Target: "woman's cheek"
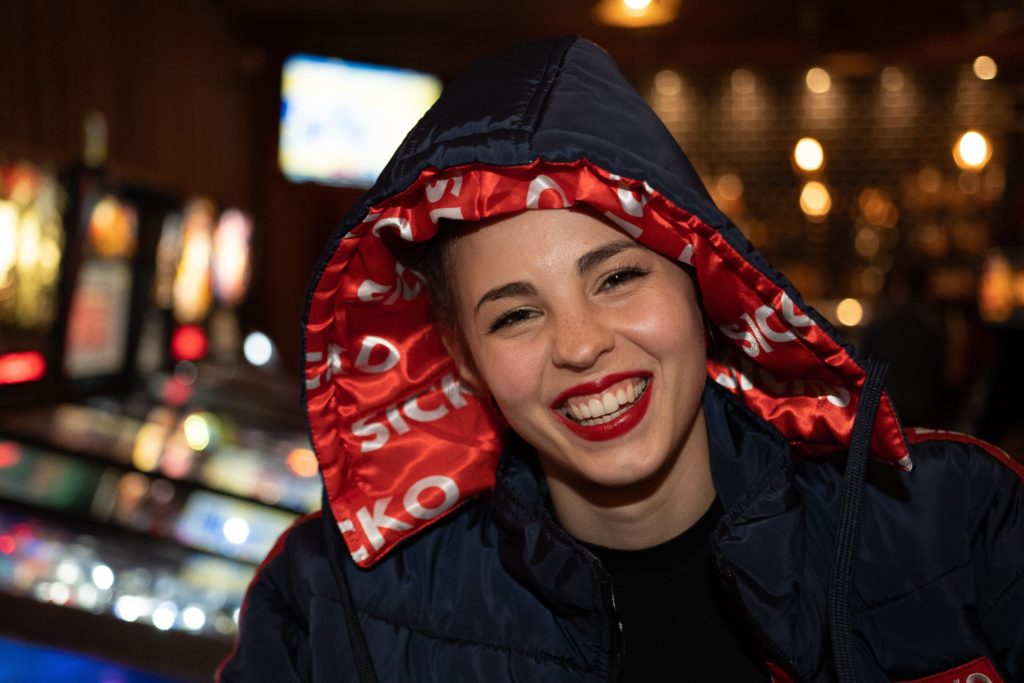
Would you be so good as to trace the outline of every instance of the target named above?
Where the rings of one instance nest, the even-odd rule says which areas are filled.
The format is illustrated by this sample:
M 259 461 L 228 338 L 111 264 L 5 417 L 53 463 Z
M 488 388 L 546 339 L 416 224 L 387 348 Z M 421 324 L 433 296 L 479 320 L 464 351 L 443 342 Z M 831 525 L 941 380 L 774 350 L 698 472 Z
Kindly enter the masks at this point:
M 507 343 L 490 346 L 485 353 L 487 368 L 484 372 L 489 388 L 500 403 L 515 405 L 534 400 L 537 394 L 542 373 L 541 361 L 528 344 Z

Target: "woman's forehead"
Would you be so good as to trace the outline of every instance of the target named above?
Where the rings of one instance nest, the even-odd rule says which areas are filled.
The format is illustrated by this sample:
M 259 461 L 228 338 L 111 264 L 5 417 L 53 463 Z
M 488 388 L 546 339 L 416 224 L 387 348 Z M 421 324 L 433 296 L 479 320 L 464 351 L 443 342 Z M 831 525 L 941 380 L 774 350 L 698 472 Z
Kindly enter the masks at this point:
M 639 248 L 644 248 L 626 233 L 589 208 L 575 206 L 570 208 L 529 210 L 490 219 L 468 225 L 456 241 L 457 251 L 471 258 L 457 258 L 457 262 L 492 256 L 519 261 L 533 257 L 538 259 L 571 258 L 597 245 L 613 241 L 627 241 Z

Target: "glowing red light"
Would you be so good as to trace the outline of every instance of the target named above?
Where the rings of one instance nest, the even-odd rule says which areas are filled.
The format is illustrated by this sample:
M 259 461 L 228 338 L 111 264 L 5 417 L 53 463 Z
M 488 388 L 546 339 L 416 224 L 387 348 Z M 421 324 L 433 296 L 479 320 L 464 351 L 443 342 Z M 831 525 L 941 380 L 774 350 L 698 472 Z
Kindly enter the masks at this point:
M 20 460 L 20 447 L 15 442 L 6 441 L 0 443 L 0 469 L 5 469 L 15 466 Z
M 171 354 L 177 361 L 191 361 L 200 359 L 206 355 L 208 348 L 208 338 L 203 329 L 197 325 L 184 325 L 175 329 L 171 338 Z
M 169 405 L 176 406 L 184 405 L 190 398 L 193 392 L 192 387 L 183 383 L 175 377 L 172 377 L 165 382 L 163 389 L 163 398 Z
M 0 538 L 0 553 L 7 555 L 12 554 L 16 549 L 16 540 L 10 535 L 2 535 Z
M 46 368 L 46 363 L 42 353 L 35 351 L 27 351 L 23 352 L 17 352 L 0 355 L 0 384 L 10 384 L 28 382 L 41 380 L 45 376 Z

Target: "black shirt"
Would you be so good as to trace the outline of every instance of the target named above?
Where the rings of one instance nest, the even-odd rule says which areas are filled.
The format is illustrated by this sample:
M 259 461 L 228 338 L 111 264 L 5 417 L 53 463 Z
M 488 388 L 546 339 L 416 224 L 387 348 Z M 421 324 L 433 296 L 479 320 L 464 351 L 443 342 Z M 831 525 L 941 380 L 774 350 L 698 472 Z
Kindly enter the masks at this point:
M 625 643 L 623 681 L 653 683 L 659 681 L 768 681 L 769 676 L 753 642 L 719 580 L 708 539 L 723 512 L 717 498 L 707 512 L 690 528 L 671 540 L 651 548 L 639 550 L 617 550 L 587 544 L 611 575 L 616 605 Z

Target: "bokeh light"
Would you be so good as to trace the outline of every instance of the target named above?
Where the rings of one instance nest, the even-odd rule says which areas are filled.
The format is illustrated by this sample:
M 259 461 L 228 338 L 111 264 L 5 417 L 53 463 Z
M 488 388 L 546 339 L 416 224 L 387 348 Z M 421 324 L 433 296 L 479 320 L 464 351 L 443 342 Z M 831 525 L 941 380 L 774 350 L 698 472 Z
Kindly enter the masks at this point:
M 832 202 L 830 194 L 827 188 L 823 183 L 816 181 L 810 181 L 804 185 L 800 195 L 799 204 L 802 211 L 812 221 L 819 220 L 825 217 L 831 210 Z
M 224 537 L 231 543 L 235 545 L 241 545 L 248 539 L 250 532 L 250 528 L 248 524 L 244 519 L 237 517 L 232 517 L 225 521 L 222 530 Z
M 266 334 L 256 331 L 246 336 L 243 345 L 243 353 L 247 361 L 255 366 L 263 366 L 269 363 L 273 359 L 274 348 L 272 342 Z
M 901 91 L 905 86 L 905 77 L 903 73 L 898 67 L 892 66 L 888 66 L 883 69 L 881 73 L 881 82 L 882 86 L 886 91 L 895 93 Z
M 842 325 L 849 326 L 856 326 L 862 321 L 864 312 L 862 304 L 857 299 L 851 298 L 847 298 L 840 301 L 836 307 L 836 318 Z
M 954 161 L 960 169 L 977 171 L 983 169 L 991 157 L 992 149 L 990 144 L 986 137 L 977 131 L 972 130 L 964 133 L 957 141 L 953 150 Z
M 831 88 L 831 78 L 829 73 L 824 69 L 820 67 L 812 67 L 806 72 L 805 79 L 806 86 L 812 93 L 819 94 L 827 93 Z
M 306 448 L 294 448 L 288 455 L 286 459 L 287 465 L 292 472 L 301 477 L 312 477 L 317 475 L 319 471 L 318 464 L 315 454 L 310 450 Z
M 800 169 L 804 171 L 811 172 L 819 170 L 822 166 L 824 162 L 824 151 L 821 144 L 815 139 L 810 137 L 804 137 L 797 142 L 794 149 L 793 155 L 795 162 Z
M 986 55 L 981 55 L 976 58 L 973 63 L 973 72 L 980 80 L 991 80 L 995 78 L 998 72 L 998 67 L 994 59 Z
M 208 447 L 211 441 L 211 429 L 206 417 L 197 413 L 188 416 L 184 421 L 183 428 L 185 439 L 191 449 L 197 451 L 201 451 Z

